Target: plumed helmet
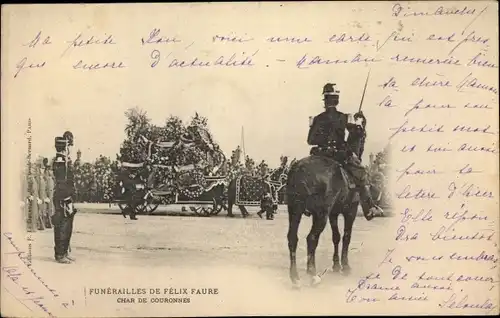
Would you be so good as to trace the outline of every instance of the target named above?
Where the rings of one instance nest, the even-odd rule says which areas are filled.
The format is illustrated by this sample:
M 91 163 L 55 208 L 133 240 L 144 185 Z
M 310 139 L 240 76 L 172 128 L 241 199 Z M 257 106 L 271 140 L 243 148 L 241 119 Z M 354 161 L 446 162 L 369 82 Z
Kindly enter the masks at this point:
M 66 131 L 65 133 L 64 131 L 63 138 L 66 139 L 68 142 L 68 146 L 73 146 L 73 142 L 74 138 L 72 133 L 70 131 Z
M 330 95 L 339 96 L 340 91 L 337 89 L 336 84 L 328 83 L 324 85 L 323 90 L 323 95 Z

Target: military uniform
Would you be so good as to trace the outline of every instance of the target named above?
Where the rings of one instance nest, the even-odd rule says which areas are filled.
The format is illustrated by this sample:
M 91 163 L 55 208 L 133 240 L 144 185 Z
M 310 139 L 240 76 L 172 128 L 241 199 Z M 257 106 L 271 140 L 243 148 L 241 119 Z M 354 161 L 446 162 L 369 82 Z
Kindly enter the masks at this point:
M 119 175 L 119 181 L 121 185 L 119 190 L 123 190 L 120 196 L 126 200 L 127 206 L 123 212 L 123 216 L 126 217 L 127 212 L 129 215 L 131 220 L 137 220 L 136 213 L 137 207 L 142 201 L 146 193 L 146 190 L 144 186 L 145 182 L 149 187 L 149 182 L 153 183 L 155 180 L 151 179 L 146 182 L 142 180 L 140 175 L 138 171 L 129 171 L 126 169 L 124 167 Z M 153 173 L 149 176 L 152 177 Z
M 72 135 L 70 140 L 63 137 L 56 137 L 55 144 L 57 152 L 52 165 L 55 182 L 53 198 L 54 208 L 54 214 L 52 217 L 52 223 L 54 228 L 55 260 L 61 263 L 69 263 L 74 260 L 68 253 L 72 233 L 74 217 L 77 209 L 74 209 L 72 200 L 75 192 L 73 177 L 73 173 L 71 160 L 67 155 L 67 146 L 72 144 Z
M 326 110 L 311 120 L 307 143 L 314 146 L 311 150 L 311 155 L 318 155 L 330 157 L 341 163 L 353 178 L 354 182 L 359 189 L 363 208 L 366 212 L 374 208 L 378 209 L 372 200 L 369 188 L 368 172 L 361 164 L 361 157 L 364 150 L 364 143 L 366 136 L 365 128 L 366 120 L 362 113 L 355 114 L 354 116 L 340 112 L 336 108 L 339 92 L 334 84 L 326 84 L 323 89 L 323 94 L 333 96 L 334 103 L 327 106 Z M 362 125 L 356 124 L 356 117 L 360 117 L 364 120 Z M 349 133 L 347 140 L 346 138 L 346 131 Z

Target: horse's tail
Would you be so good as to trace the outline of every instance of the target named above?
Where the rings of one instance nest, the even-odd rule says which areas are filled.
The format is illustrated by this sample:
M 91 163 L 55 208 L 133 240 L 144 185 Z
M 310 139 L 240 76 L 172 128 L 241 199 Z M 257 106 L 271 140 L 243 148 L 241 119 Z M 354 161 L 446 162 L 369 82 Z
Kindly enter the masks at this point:
M 287 200 L 290 213 L 291 204 L 294 208 L 298 203 L 304 203 L 307 197 L 311 192 L 303 178 L 303 167 L 301 166 L 299 161 L 296 161 L 290 168 L 288 175 L 286 186 Z

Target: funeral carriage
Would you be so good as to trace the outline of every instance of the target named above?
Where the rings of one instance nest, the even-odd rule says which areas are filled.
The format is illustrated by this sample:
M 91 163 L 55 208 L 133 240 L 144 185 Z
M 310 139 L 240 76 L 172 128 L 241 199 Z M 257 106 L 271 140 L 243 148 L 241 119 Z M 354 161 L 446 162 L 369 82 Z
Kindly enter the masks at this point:
M 143 136 L 140 137 L 141 142 L 147 146 L 147 159 L 138 163 L 122 162 L 116 181 L 112 202 L 118 205 L 123 212 L 129 208 L 133 208 L 137 214 L 151 214 L 156 211 L 160 204 L 169 205 L 173 204 L 187 206 L 196 214 L 202 216 L 207 216 L 219 214 L 224 206 L 224 189 L 227 183 L 227 177 L 224 173 L 223 167 L 226 163 L 226 159 L 219 147 L 213 144 L 207 131 L 202 128 L 198 127 L 195 133 L 188 137 L 183 136 L 177 141 L 152 141 Z M 194 159 L 188 164 L 176 157 L 180 152 L 194 148 L 203 149 L 203 157 Z

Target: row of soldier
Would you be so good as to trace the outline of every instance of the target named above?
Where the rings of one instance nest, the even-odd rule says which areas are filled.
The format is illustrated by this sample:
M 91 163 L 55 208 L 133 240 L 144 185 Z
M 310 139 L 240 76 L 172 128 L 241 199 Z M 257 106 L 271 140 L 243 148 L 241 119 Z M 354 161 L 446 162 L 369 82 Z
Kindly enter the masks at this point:
M 54 241 L 54 256 L 57 263 L 69 264 L 76 260 L 69 255 L 74 216 L 77 211 L 74 207 L 73 200 L 75 190 L 72 163 L 70 157 L 70 149 L 73 144 L 73 134 L 67 130 L 62 137 L 56 137 L 54 146 L 56 151 L 55 157 L 51 162 L 46 158 L 37 158 L 35 162 L 28 165 L 22 176 L 22 193 L 21 204 L 25 217 L 28 233 L 53 227 Z
M 23 172 L 21 181 L 22 187 L 22 191 L 21 206 L 24 212 L 24 217 L 28 232 L 34 232 L 38 230 L 43 230 L 47 228 L 52 228 L 52 224 L 51 217 L 55 211 L 53 199 L 55 183 L 52 167 L 48 163 L 48 158 L 38 157 L 34 163 L 30 163 L 29 167 Z

